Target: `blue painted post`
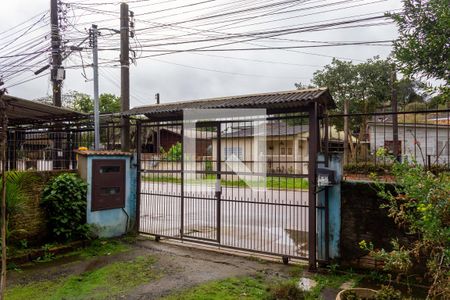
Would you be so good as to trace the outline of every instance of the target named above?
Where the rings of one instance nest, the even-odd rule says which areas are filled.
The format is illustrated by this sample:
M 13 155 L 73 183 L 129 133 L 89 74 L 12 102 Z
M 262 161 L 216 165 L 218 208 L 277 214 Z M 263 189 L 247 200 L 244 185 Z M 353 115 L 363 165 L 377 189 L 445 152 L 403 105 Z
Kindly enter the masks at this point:
M 340 254 L 339 251 L 340 229 L 341 225 L 341 188 L 340 184 L 342 177 L 342 155 L 338 154 L 331 154 L 328 167 L 336 172 L 336 184 L 326 187 L 328 191 L 328 250 L 329 259 L 338 258 Z M 325 215 L 325 209 L 318 209 L 317 214 L 318 256 L 319 260 L 326 260 L 326 239 L 325 228 L 326 224 Z M 318 194 L 318 207 L 326 207 L 325 188 L 322 189 L 325 189 Z M 318 167 L 324 167 L 324 159 L 323 155 L 319 155 L 319 161 L 323 161 Z
M 330 156 L 329 167 L 336 171 L 336 177 L 338 184 L 334 185 L 329 188 L 329 201 L 328 205 L 329 217 L 329 254 L 330 258 L 338 258 L 340 255 L 340 247 L 341 217 L 341 182 L 343 174 L 343 169 L 342 164 L 343 160 L 343 156 L 339 154 L 334 154 Z

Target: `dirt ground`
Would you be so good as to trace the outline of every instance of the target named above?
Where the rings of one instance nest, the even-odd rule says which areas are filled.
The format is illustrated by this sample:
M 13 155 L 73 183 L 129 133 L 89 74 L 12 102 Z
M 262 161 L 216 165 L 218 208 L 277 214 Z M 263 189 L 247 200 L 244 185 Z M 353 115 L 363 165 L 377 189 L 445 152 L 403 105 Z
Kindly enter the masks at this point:
M 295 268 L 292 264 L 283 266 L 281 259 L 277 262 L 272 262 L 251 257 L 245 257 L 205 250 L 162 242 L 157 242 L 146 239 L 140 238 L 131 246 L 131 250 L 109 256 L 102 256 L 87 260 L 78 260 L 70 257 L 22 268 L 26 272 L 14 271 L 9 272 L 9 287 L 18 284 L 24 284 L 34 281 L 53 280 L 65 275 L 76 275 L 102 267 L 113 262 L 131 260 L 138 256 L 152 255 L 157 261 L 154 266 L 155 270 L 163 275 L 158 279 L 154 280 L 135 289 L 126 295 L 125 299 L 155 299 L 208 281 L 240 276 L 263 274 L 268 277 L 275 277 L 288 278 L 290 273 Z

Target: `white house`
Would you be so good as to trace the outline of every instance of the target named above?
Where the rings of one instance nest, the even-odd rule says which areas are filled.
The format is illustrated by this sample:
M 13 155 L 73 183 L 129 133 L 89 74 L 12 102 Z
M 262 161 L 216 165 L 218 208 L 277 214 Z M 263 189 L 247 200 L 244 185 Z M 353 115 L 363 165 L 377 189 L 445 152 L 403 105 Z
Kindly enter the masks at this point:
M 410 159 L 414 159 L 422 165 L 435 164 L 449 165 L 450 161 L 450 126 L 445 124 L 436 124 L 398 123 L 398 131 L 399 151 L 402 156 L 406 156 Z M 368 127 L 371 153 L 375 153 L 377 149 L 384 147 L 390 150 L 393 150 L 393 126 L 391 121 L 385 122 L 369 122 Z

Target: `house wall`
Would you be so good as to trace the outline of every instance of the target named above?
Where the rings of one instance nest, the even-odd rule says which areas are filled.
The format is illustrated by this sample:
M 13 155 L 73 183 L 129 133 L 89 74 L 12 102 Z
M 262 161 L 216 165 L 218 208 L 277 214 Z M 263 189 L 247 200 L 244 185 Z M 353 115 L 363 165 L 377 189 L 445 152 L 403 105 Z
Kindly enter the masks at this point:
M 410 125 L 406 126 L 399 124 L 398 135 L 399 133 L 399 141 L 401 141 L 401 151 L 402 155 L 406 155 L 410 158 L 415 158 L 419 164 L 426 164 L 429 156 L 433 165 L 437 159 L 439 164 L 450 164 L 450 147 L 449 142 L 450 132 L 450 128 L 446 127 L 437 127 L 431 124 L 426 127 L 422 125 L 418 126 Z M 374 154 L 377 149 L 385 146 L 385 141 L 393 141 L 393 128 L 391 124 L 376 124 L 378 125 L 369 124 L 370 146 L 371 153 Z
M 266 168 L 268 173 L 284 173 L 307 174 L 308 166 L 308 141 L 299 134 L 295 138 L 291 136 L 286 138 L 282 137 L 267 137 L 266 154 Z M 253 157 L 254 142 L 252 137 L 245 137 L 243 138 L 229 138 L 221 140 L 221 151 L 222 161 L 225 157 L 225 148 L 240 148 L 242 153 L 242 158 L 249 169 L 254 170 Z M 217 147 L 217 142 L 215 138 L 213 141 L 212 154 L 213 161 L 216 161 Z M 222 171 L 232 171 L 229 167 L 222 165 Z M 284 155 L 283 153 L 282 148 L 284 148 Z

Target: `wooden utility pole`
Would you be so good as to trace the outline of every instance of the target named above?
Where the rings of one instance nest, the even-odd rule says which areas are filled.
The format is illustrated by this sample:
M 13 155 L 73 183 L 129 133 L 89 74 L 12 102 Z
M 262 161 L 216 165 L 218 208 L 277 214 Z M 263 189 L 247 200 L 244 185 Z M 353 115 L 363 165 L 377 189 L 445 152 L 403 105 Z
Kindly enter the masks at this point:
M 395 65 L 392 66 L 391 79 L 391 99 L 392 113 L 393 135 L 393 154 L 396 160 L 399 161 L 401 160 L 399 145 L 398 126 L 398 114 L 397 116 L 398 108 L 397 94 L 396 81 L 397 81 L 396 74 L 396 70 Z
M 129 66 L 130 68 L 129 59 L 129 9 L 127 3 L 121 3 L 120 10 L 120 23 L 121 45 L 120 44 L 121 52 L 120 56 L 121 68 L 121 111 L 122 113 L 130 109 L 130 81 Z M 130 122 L 128 117 L 121 115 L 121 151 L 130 151 Z
M 5 92 L 4 90 L 0 90 L 0 111 L 1 127 L 2 127 L 0 135 L 1 163 L 2 190 L 1 211 L 1 251 L 2 255 L 1 260 L 0 292 L 0 299 L 3 300 L 6 287 L 7 266 L 6 247 L 7 249 L 6 240 L 6 169 L 7 127 L 6 104 L 3 99 L 3 96 Z
M 61 49 L 61 40 L 59 31 L 58 8 L 58 0 L 50 0 L 50 8 L 51 30 L 51 39 L 52 57 L 52 61 L 51 78 L 53 85 L 53 105 L 60 107 L 62 106 L 61 93 L 61 88 L 62 82 L 64 78 L 64 71 L 61 67 L 62 62 Z

